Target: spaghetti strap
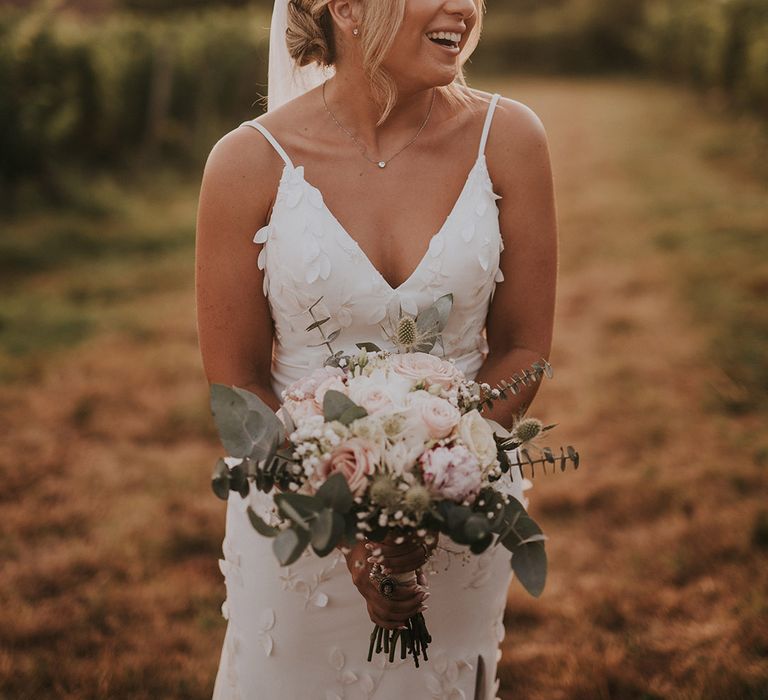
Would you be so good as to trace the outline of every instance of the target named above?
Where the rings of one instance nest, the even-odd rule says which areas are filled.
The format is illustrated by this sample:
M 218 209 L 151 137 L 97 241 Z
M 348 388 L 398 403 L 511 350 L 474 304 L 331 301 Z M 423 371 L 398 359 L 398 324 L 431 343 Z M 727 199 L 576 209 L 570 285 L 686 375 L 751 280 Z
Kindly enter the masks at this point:
M 271 144 L 287 165 L 293 168 L 293 163 L 283 148 L 269 131 L 260 123 L 255 120 L 252 120 L 243 122 L 240 126 L 249 126 L 260 131 Z
M 493 113 L 500 95 L 499 93 L 494 93 L 491 99 L 487 112 L 479 147 L 478 155 L 482 155 L 484 153 L 488 135 L 492 119 Z

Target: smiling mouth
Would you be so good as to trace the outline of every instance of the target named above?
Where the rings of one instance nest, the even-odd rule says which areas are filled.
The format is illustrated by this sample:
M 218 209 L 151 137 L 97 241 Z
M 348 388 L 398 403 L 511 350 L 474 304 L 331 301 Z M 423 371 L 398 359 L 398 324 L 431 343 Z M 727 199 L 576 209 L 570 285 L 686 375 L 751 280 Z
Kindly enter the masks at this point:
M 460 34 L 449 32 L 432 32 L 425 35 L 431 42 L 447 48 L 455 50 L 459 48 Z

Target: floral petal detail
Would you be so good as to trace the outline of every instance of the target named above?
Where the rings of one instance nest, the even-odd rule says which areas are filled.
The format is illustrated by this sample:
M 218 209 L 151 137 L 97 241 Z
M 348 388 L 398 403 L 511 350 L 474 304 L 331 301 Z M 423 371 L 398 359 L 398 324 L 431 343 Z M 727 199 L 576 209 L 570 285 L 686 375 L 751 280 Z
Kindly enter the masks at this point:
M 352 323 L 352 315 L 349 309 L 344 307 L 340 307 L 337 312 L 336 319 L 339 325 L 343 327 L 349 327 Z
M 502 642 L 505 636 L 506 632 L 503 622 L 500 619 L 496 624 L 496 632 L 497 640 L 500 644 Z
M 347 670 L 342 673 L 341 678 L 341 682 L 346 685 L 352 684 L 357 682 L 358 678 L 354 672 Z
M 478 260 L 483 270 L 486 271 L 488 270 L 490 263 L 490 258 L 489 253 L 487 249 L 483 249 L 483 251 L 478 254 Z
M 260 640 L 266 656 L 271 656 L 273 648 L 273 640 L 271 636 L 267 634 L 261 636 L 261 640 Z
M 330 275 L 331 269 L 331 265 L 329 257 L 327 255 L 323 255 L 322 259 L 320 261 L 320 277 L 326 281 Z
M 267 224 L 259 229 L 256 233 L 252 241 L 259 244 L 262 244 L 266 242 L 271 232 L 271 224 Z
M 504 281 L 504 275 L 501 269 L 499 268 L 496 273 L 494 280 L 497 284 Z
M 338 671 L 342 669 L 345 663 L 345 656 L 338 647 L 333 647 L 330 652 L 329 657 L 329 662 L 332 668 Z
M 295 208 L 301 200 L 303 193 L 303 189 L 300 183 L 296 183 L 293 188 L 287 191 L 286 198 L 286 205 L 290 208 Z
M 304 263 L 310 263 L 320 255 L 321 251 L 320 246 L 314 238 L 307 238 L 302 246 L 302 259 Z
M 440 653 L 435 659 L 435 669 L 437 673 L 442 675 L 446 672 L 448 660 L 444 653 Z
M 319 209 L 323 207 L 323 200 L 322 193 L 318 189 L 314 187 L 310 187 L 308 191 L 308 198 L 310 202 L 314 207 Z
M 262 613 L 260 619 L 260 627 L 261 631 L 265 632 L 270 630 L 274 627 L 275 623 L 275 611 L 271 608 L 266 608 Z
M 418 312 L 418 306 L 414 298 L 410 297 L 401 298 L 402 307 L 404 312 L 415 316 Z
M 440 680 L 436 675 L 429 673 L 426 679 L 426 684 L 427 688 L 434 698 L 443 698 L 442 685 Z
M 266 247 L 262 247 L 261 251 L 259 253 L 257 260 L 257 265 L 259 270 L 264 270 L 266 262 Z
M 312 598 L 311 603 L 317 607 L 323 608 L 327 606 L 329 599 L 326 593 L 321 592 L 317 592 Z
M 438 234 L 431 239 L 428 249 L 429 254 L 433 257 L 436 257 L 440 255 L 444 248 L 444 238 Z
M 229 620 L 229 615 L 228 602 L 225 598 L 221 606 L 221 612 L 222 616 L 225 620 Z
M 325 695 L 325 699 L 328 700 L 342 700 L 341 696 L 340 696 L 336 693 L 332 691 L 326 691 Z
M 362 690 L 367 694 L 372 693 L 375 687 L 375 684 L 372 678 L 369 674 L 363 674 L 360 680 L 360 685 Z
M 318 279 L 320 270 L 318 265 L 314 265 L 308 266 L 306 270 L 305 279 L 308 284 L 312 284 Z
M 458 688 L 453 688 L 448 696 L 447 700 L 466 700 L 466 695 L 462 689 Z
M 461 231 L 461 236 L 465 243 L 469 243 L 475 235 L 476 227 L 474 222 L 470 221 Z
M 486 211 L 488 207 L 488 199 L 482 196 L 478 201 L 476 205 L 475 210 L 478 216 L 483 216 Z
M 458 680 L 459 676 L 459 671 L 458 664 L 453 660 L 448 663 L 446 671 L 446 677 L 451 684 L 455 684 Z

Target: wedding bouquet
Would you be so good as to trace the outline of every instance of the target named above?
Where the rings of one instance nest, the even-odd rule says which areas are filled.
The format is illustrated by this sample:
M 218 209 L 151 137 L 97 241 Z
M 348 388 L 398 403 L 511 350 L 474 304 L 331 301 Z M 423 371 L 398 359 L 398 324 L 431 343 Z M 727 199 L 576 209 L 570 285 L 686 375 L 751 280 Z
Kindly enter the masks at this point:
M 224 448 L 241 462 L 232 466 L 219 459 L 213 475 L 213 491 L 224 500 L 232 489 L 246 497 L 251 486 L 274 495 L 275 516 L 270 523 L 249 507 L 247 513 L 254 528 L 262 535 L 274 538 L 273 550 L 282 566 L 292 564 L 309 546 L 321 558 L 340 546 L 351 547 L 357 540 L 381 541 L 390 535 L 397 544 L 407 537 L 427 538 L 438 531 L 477 555 L 495 543 L 511 551 L 511 564 L 518 580 L 531 595 L 540 596 L 546 580 L 545 536 L 518 500 L 493 487 L 512 467 L 557 464 L 550 448 L 542 448 L 540 460 L 534 460 L 527 449 L 549 428 L 536 419 L 520 417 L 509 432 L 480 415 L 483 408 L 552 372 L 545 359 L 495 388 L 470 380 L 451 362 L 424 351 L 433 348 L 447 319 L 451 299 L 448 295 L 417 317 L 400 316 L 412 323 L 408 353 L 391 353 L 369 343 L 360 343 L 356 354 L 333 353 L 329 338 L 323 337 L 332 353 L 327 364 L 288 386 L 282 394 L 283 404 L 276 414 L 252 392 L 215 383 L 211 388 L 211 406 Z M 393 661 L 398 640 L 402 659 L 410 653 L 418 667 L 420 657 L 426 660 L 430 636 L 421 612 L 411 618 L 403 631 L 373 627 L 368 656 L 384 651 Z M 406 577 L 378 576 L 380 591 L 386 596 Z M 578 468 L 578 454 L 570 446 L 559 456 L 561 470 L 569 459 Z M 511 461 L 507 452 L 518 448 L 525 461 Z M 314 323 L 309 330 L 321 328 L 326 319 Z

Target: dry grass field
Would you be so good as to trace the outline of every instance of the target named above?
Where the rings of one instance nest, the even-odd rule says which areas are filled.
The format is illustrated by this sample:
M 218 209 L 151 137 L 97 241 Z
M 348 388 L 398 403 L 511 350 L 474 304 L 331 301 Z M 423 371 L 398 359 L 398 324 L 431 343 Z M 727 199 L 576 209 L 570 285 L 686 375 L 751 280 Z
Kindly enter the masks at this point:
M 553 366 L 556 377 L 544 384 L 530 413 L 559 424 L 549 444 L 574 444 L 583 462 L 579 472 L 536 477 L 530 509 L 549 535 L 550 577 L 543 598 L 533 601 L 515 583 L 510 592 L 501 670 L 503 700 L 742 700 L 768 698 L 768 451 L 765 356 L 768 351 L 768 194 L 764 144 L 751 124 L 715 115 L 687 92 L 641 80 L 506 79 L 477 83 L 531 105 L 548 128 L 557 188 L 561 262 Z M 219 609 L 225 590 L 217 564 L 224 527 L 224 505 L 209 492 L 210 469 L 220 450 L 210 420 L 195 334 L 192 251 L 197 181 L 184 185 L 161 175 L 129 193 L 110 181 L 93 183 L 85 205 L 66 214 L 43 213 L 4 225 L 0 338 L 0 700 L 209 699 L 225 628 Z

